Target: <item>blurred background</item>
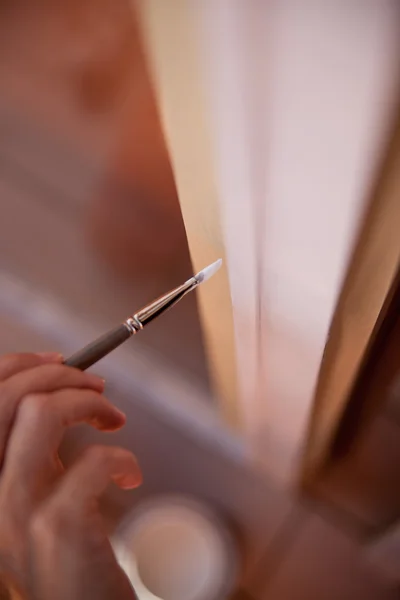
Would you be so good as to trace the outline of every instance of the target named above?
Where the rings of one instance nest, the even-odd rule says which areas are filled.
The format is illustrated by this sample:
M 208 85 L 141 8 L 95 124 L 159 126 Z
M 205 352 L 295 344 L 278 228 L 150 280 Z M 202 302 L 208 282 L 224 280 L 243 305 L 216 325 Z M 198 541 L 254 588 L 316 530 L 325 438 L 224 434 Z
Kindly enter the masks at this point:
M 0 3 L 0 352 L 56 350 L 68 354 L 123 319 L 143 304 L 183 281 L 193 273 L 173 175 L 142 45 L 134 6 L 127 0 L 5 0 Z M 354 600 L 395 600 L 398 596 L 398 570 L 371 563 L 368 551 L 371 540 L 400 517 L 399 476 L 400 461 L 399 394 L 392 392 L 398 375 L 399 303 L 397 291 L 390 309 L 391 324 L 384 342 L 366 367 L 363 397 L 386 398 L 368 428 L 359 435 L 351 451 L 343 440 L 335 467 L 318 484 L 318 489 L 306 494 L 285 489 L 260 469 L 249 463 L 242 439 L 221 427 L 210 385 L 195 294 L 189 295 L 180 305 L 94 369 L 106 377 L 108 396 L 127 413 L 129 425 L 111 441 L 133 448 L 144 471 L 144 485 L 138 492 L 122 494 L 112 489 L 104 502 L 110 528 L 139 500 L 166 492 L 190 494 L 219 509 L 234 525 L 244 561 L 237 598 L 251 600 Z M 64 441 L 63 458 L 71 462 L 84 445 L 99 439 L 97 433 L 78 426 Z M 187 427 L 182 408 L 199 416 L 198 425 Z
M 0 183 L 1 203 L 0 248 L 2 271 L 13 275 L 42 296 L 53 298 L 81 321 L 93 323 L 99 331 L 123 319 L 141 306 L 187 278 L 192 273 L 186 238 L 175 187 L 132 7 L 128 1 L 49 2 L 41 0 L 37 2 L 3 2 L 0 7 Z M 207 375 L 194 294 L 183 302 L 179 314 L 171 312 L 135 344 L 135 352 L 148 353 L 168 363 L 169 368 L 185 374 L 207 391 Z

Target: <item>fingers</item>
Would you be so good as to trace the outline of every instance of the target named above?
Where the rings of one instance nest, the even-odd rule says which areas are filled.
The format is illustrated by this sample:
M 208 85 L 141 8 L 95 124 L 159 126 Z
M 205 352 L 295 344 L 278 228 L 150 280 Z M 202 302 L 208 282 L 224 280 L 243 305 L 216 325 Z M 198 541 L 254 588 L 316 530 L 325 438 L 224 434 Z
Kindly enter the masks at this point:
M 49 393 L 66 388 L 92 389 L 98 392 L 103 391 L 104 383 L 99 377 L 59 364 L 44 364 L 18 373 L 0 383 L 0 465 L 4 458 L 5 449 L 10 429 L 15 418 L 19 404 L 26 395 Z
M 44 600 L 56 598 L 60 600 L 75 598 L 92 598 L 103 599 L 116 598 L 127 600 L 134 600 L 136 597 L 127 577 L 118 564 L 114 554 L 98 509 L 96 501 L 106 488 L 110 481 L 114 480 L 122 487 L 136 487 L 141 481 L 140 471 L 133 455 L 129 452 L 120 448 L 96 446 L 88 449 L 77 463 L 64 475 L 58 488 L 46 501 L 41 504 L 30 523 L 31 557 L 35 575 L 34 581 L 36 596 Z
M 57 492 L 54 496 L 54 503 L 61 509 L 73 510 L 85 514 L 88 507 L 92 506 L 94 500 L 99 499 L 106 489 L 111 480 L 123 489 L 131 489 L 139 486 L 142 482 L 142 475 L 136 459 L 132 453 L 122 448 L 102 446 L 92 446 L 85 452 L 81 458 L 65 475 Z
M 44 485 L 47 479 L 51 480 L 54 469 L 54 462 L 64 433 L 67 427 L 80 423 L 87 423 L 101 430 L 117 430 L 125 424 L 125 416 L 103 396 L 93 390 L 64 389 L 50 394 L 31 394 L 22 401 L 9 439 L 4 468 L 4 476 L 29 488 L 31 480 L 35 479 L 35 487 L 39 477 Z
M 0 357 L 0 382 L 22 371 L 42 365 L 46 363 L 61 363 L 62 359 L 62 355 L 57 353 L 41 353 L 37 354 L 31 353 L 21 353 L 17 354 L 8 354 Z
M 85 518 L 95 503 L 105 491 L 109 483 L 113 481 L 120 487 L 124 489 L 131 489 L 139 486 L 142 482 L 142 475 L 136 459 L 132 453 L 119 447 L 97 446 L 91 446 L 82 456 L 78 462 L 69 469 L 63 477 L 57 490 L 51 497 L 47 504 L 47 510 L 53 515 L 59 515 L 61 519 L 72 518 L 75 522 Z
M 31 393 L 39 393 L 52 392 L 66 387 L 87 388 L 92 388 L 98 391 L 102 391 L 104 387 L 104 381 L 100 378 L 90 373 L 86 372 L 60 364 L 43 364 L 40 366 L 26 370 L 11 377 L 1 384 L 0 391 L 1 394 L 8 392 L 10 396 L 17 396 L 22 397 Z

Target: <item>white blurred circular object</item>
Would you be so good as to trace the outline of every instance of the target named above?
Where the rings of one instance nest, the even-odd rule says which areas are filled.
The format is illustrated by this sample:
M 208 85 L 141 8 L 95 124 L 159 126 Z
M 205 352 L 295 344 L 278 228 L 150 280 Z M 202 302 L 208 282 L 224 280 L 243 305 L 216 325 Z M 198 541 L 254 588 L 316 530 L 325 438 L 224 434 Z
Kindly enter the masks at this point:
M 237 554 L 233 537 L 214 512 L 199 502 L 179 496 L 164 496 L 144 503 L 124 521 L 113 544 L 118 560 L 130 579 L 139 600 L 224 600 L 233 590 L 236 578 L 238 565 Z

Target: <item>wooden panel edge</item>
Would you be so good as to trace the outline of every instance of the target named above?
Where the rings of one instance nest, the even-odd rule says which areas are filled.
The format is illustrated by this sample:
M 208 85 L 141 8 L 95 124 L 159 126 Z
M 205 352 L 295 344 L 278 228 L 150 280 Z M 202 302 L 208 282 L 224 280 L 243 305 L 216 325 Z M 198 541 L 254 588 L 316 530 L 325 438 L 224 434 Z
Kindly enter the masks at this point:
M 397 110 L 397 119 L 386 156 L 373 195 L 362 224 L 333 318 L 321 366 L 301 472 L 301 480 L 309 486 L 330 458 L 330 451 L 360 368 L 381 316 L 396 277 L 400 262 L 400 237 L 398 232 L 400 223 L 400 118 Z
M 224 260 L 224 268 L 212 281 L 199 288 L 199 306 L 211 379 L 224 418 L 231 426 L 240 429 L 241 425 L 237 385 L 235 344 L 233 315 L 223 235 L 220 219 L 218 198 L 214 172 L 212 150 L 209 131 L 209 121 L 204 101 L 196 46 L 193 16 L 186 0 L 176 0 L 163 4 L 155 0 L 147 0 L 137 3 L 144 41 L 157 94 L 159 108 L 174 173 L 193 266 L 196 272 L 219 257 Z

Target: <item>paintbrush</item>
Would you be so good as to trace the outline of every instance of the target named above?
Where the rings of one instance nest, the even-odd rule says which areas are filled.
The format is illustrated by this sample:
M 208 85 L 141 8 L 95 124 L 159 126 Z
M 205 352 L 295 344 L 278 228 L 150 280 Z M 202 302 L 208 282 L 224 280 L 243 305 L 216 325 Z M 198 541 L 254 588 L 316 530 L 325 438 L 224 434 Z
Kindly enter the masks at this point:
M 199 272 L 181 285 L 171 290 L 145 306 L 116 327 L 83 348 L 64 361 L 64 364 L 83 370 L 88 368 L 107 355 L 145 327 L 149 323 L 175 305 L 187 294 L 195 289 L 202 283 L 211 278 L 221 266 L 223 260 L 219 259 Z

